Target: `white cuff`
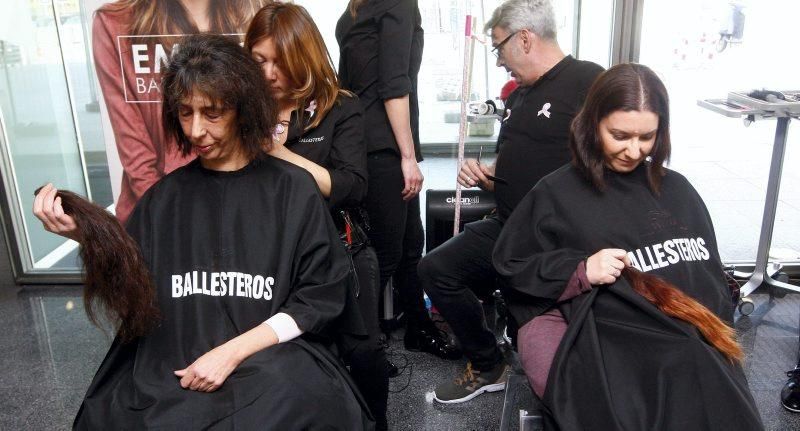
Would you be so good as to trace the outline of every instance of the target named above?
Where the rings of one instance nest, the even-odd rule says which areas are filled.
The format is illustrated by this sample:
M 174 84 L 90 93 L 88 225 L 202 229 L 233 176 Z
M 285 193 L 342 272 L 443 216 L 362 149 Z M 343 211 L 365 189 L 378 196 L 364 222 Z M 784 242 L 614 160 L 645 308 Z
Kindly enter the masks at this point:
M 265 321 L 265 323 L 271 327 L 278 337 L 278 342 L 280 343 L 292 340 L 302 334 L 303 332 L 297 325 L 294 319 L 289 315 L 280 311 Z

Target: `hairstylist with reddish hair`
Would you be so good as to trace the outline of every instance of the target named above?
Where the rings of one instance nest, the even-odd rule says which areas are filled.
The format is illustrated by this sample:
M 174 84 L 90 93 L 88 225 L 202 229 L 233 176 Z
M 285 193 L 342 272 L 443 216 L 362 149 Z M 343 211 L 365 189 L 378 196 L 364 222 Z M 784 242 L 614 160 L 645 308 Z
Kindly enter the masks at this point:
M 362 201 L 367 192 L 366 150 L 362 108 L 353 94 L 341 89 L 323 39 L 309 14 L 303 7 L 289 3 L 275 2 L 261 9 L 255 16 L 246 33 L 245 46 L 261 68 L 279 105 L 279 122 L 269 154 L 303 168 L 312 175 L 328 206 L 351 258 L 358 282 L 352 294 L 357 296 L 358 307 L 368 334 L 367 338 L 339 330 L 336 338 L 341 356 L 350 368 L 351 375 L 365 398 L 375 418 L 378 429 L 387 429 L 386 410 L 387 406 L 389 369 L 378 323 L 379 276 L 377 258 L 366 237 Z

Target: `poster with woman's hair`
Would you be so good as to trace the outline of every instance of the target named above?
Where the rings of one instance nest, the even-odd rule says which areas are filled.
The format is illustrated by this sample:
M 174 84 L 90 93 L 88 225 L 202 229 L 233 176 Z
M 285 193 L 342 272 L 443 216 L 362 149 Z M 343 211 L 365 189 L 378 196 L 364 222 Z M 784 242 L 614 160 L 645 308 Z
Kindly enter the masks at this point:
M 143 193 L 163 176 L 189 162 L 194 157 L 183 155 L 178 151 L 173 138 L 164 134 L 161 117 L 161 72 L 168 63 L 171 53 L 179 49 L 181 39 L 187 35 L 203 32 L 226 34 L 241 39 L 251 18 L 267 0 L 120 0 L 108 3 L 96 0 L 92 29 L 92 48 L 94 64 L 103 102 L 104 132 L 109 163 L 109 168 L 115 199 L 115 213 L 124 223 Z

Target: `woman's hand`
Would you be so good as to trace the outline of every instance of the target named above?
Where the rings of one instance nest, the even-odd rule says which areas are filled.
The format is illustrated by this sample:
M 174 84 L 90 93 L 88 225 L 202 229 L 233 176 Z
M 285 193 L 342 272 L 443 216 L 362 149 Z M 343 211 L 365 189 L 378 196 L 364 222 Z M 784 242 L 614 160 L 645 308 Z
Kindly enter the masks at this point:
M 279 342 L 278 336 L 269 324 L 263 322 L 252 329 L 211 350 L 199 358 L 185 369 L 173 371 L 175 375 L 180 378 L 180 387 L 197 391 L 212 392 L 218 389 L 235 369 L 246 359 L 257 352 L 275 345 Z
M 56 196 L 58 190 L 50 182 L 39 191 L 39 193 L 35 196 L 33 208 L 34 215 L 43 223 L 45 230 L 76 241 L 80 242 L 80 233 L 74 220 L 72 217 L 64 213 L 61 201 L 61 197 Z
M 401 159 L 401 168 L 404 180 L 404 187 L 401 193 L 404 201 L 408 201 L 410 200 L 420 193 L 424 179 L 417 162 L 415 158 L 404 158 Z
M 588 281 L 593 285 L 614 283 L 621 274 L 621 272 L 626 266 L 630 266 L 630 261 L 625 250 L 609 248 L 610 249 L 602 249 L 587 259 L 586 268 L 586 273 Z
M 235 349 L 229 342 L 215 348 L 203 355 L 185 369 L 174 371 L 174 374 L 180 378 L 180 385 L 185 389 L 203 392 L 212 392 L 217 390 L 225 382 L 228 377 L 238 366 L 241 362 Z

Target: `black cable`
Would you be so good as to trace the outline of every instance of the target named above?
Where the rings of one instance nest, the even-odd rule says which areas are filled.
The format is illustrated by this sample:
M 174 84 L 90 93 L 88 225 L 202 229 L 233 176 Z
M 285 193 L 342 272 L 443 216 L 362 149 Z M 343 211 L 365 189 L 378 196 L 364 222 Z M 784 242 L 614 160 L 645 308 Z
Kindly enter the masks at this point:
M 393 363 L 398 370 L 398 373 L 390 379 L 390 384 L 389 393 L 398 393 L 404 391 L 410 385 L 413 374 L 413 363 L 405 353 L 400 352 L 397 348 L 389 346 L 388 342 L 384 337 L 383 341 L 386 352 L 387 360 Z M 392 389 L 391 381 L 405 374 L 406 369 L 408 372 L 406 382 L 398 389 Z M 402 365 L 397 361 L 402 358 Z

